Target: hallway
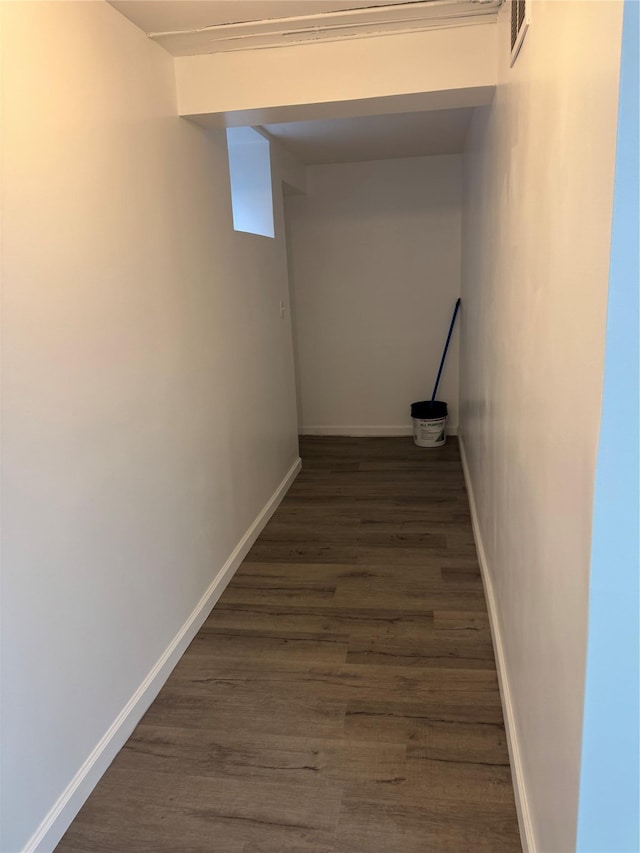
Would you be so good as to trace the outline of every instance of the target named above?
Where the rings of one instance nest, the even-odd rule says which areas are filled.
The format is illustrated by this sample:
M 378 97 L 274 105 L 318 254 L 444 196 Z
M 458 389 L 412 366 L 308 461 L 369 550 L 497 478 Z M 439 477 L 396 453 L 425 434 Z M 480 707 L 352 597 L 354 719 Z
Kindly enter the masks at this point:
M 409 438 L 301 438 L 302 471 L 178 666 L 61 841 L 58 853 L 133 853 L 137 851 L 214 851 L 218 853 L 304 853 L 452 853 L 521 850 L 488 620 L 456 438 L 437 451 L 418 449 Z

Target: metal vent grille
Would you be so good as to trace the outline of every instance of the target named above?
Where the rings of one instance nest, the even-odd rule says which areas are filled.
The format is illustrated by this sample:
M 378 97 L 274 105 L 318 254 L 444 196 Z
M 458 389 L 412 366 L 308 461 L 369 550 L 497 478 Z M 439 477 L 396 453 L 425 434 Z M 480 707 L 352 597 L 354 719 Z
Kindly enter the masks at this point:
M 511 65 L 513 65 L 521 48 L 526 33 L 530 23 L 530 8 L 531 0 L 511 0 Z

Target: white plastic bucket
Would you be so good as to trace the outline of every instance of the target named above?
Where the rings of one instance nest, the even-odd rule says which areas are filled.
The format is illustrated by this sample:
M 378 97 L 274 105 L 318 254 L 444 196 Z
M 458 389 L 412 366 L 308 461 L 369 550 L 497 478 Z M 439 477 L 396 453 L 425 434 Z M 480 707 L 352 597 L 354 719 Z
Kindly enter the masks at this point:
M 412 418 L 413 426 L 414 443 L 420 447 L 429 447 L 433 448 L 443 446 L 446 442 L 446 427 L 447 417 L 440 417 L 442 418 L 426 419 Z

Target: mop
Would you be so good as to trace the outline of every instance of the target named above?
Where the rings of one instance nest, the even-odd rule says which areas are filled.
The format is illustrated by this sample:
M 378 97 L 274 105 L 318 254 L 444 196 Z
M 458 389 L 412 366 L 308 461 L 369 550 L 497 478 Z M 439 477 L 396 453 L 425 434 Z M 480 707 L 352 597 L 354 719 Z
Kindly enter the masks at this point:
M 436 396 L 461 300 L 459 297 L 455 305 L 446 341 L 442 355 L 432 395 L 431 400 L 411 403 L 411 415 L 413 422 L 414 441 L 417 446 L 426 447 L 440 447 L 446 443 L 447 403 L 436 400 Z

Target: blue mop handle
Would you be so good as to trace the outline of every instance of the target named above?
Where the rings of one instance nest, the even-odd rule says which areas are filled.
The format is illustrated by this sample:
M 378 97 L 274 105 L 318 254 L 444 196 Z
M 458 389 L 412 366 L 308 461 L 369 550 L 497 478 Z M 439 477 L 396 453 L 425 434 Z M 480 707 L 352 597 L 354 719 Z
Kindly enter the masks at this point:
M 460 306 L 461 300 L 459 297 L 456 302 L 447 338 L 439 368 L 431 400 L 432 404 L 435 400 L 437 391 L 440 380 L 446 357 L 450 341 L 453 331 L 458 311 Z

